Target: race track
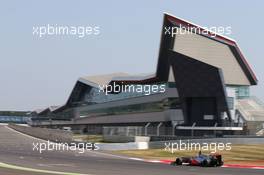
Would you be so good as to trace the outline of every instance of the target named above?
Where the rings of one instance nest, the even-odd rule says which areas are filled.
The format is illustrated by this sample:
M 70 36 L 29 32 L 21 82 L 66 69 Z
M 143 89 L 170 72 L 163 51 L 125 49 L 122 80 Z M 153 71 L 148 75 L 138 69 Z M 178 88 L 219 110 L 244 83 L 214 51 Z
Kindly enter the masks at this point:
M 6 126 L 0 124 L 0 175 L 32 175 L 55 174 L 67 174 L 76 175 L 80 174 L 97 175 L 165 175 L 199 175 L 197 174 L 206 175 L 250 175 L 255 174 L 264 175 L 264 170 L 248 169 L 222 168 L 223 167 L 213 168 L 189 167 L 174 167 L 169 165 L 156 163 L 151 163 L 127 159 L 126 157 L 112 155 L 110 154 L 98 151 L 87 151 L 81 154 L 75 151 L 46 151 L 42 153 L 33 150 L 33 143 L 44 142 L 38 139 L 27 136 L 10 129 Z

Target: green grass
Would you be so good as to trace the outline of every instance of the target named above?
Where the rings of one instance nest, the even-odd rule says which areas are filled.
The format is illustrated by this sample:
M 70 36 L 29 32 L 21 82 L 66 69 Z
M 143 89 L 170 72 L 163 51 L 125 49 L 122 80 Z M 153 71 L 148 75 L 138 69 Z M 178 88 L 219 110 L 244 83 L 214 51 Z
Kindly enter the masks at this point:
M 103 136 L 101 135 L 89 135 L 79 134 L 75 134 L 73 137 L 74 140 L 87 142 L 91 142 L 98 143 L 103 142 Z
M 263 144 L 261 145 L 232 145 L 232 149 L 229 151 L 218 151 L 219 154 L 220 152 L 223 156 L 225 163 L 238 164 L 249 164 L 260 165 L 264 165 L 264 146 Z M 173 153 L 169 152 L 164 149 L 150 149 L 146 150 L 132 150 L 118 151 L 114 151 L 112 152 L 116 153 L 129 156 L 142 158 L 149 159 L 157 159 L 161 160 L 162 159 L 175 160 L 176 157 L 185 156 L 192 156 L 197 155 L 198 151 L 176 151 Z M 211 152 L 209 151 L 203 151 L 206 154 Z

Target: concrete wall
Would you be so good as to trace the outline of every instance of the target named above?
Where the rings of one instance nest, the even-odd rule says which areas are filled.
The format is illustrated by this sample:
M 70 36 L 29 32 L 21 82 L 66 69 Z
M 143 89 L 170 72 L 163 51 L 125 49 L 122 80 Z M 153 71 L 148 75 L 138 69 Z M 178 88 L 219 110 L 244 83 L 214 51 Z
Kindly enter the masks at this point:
M 68 131 L 61 130 L 57 129 L 51 129 L 35 127 L 30 127 L 17 125 L 13 124 L 10 124 L 7 126 L 13 129 L 31 136 L 39 138 L 44 140 L 48 140 L 56 142 L 64 142 L 68 143 L 71 142 L 73 137 L 72 132 Z
M 162 149 L 166 148 L 165 143 L 178 143 L 179 145 L 180 140 L 172 140 L 171 141 L 167 141 L 147 142 L 139 142 L 119 143 L 98 143 L 97 146 L 99 146 L 100 150 L 127 150 L 146 149 Z M 233 144 L 243 144 L 247 145 L 254 144 L 264 144 L 264 137 L 260 137 L 262 138 L 223 138 L 203 139 L 196 139 L 186 140 L 182 140 L 183 143 L 185 143 L 189 141 L 189 143 L 201 143 L 199 144 L 205 143 L 209 143 L 207 144 L 214 143 L 222 143 L 226 144 L 227 143 L 232 143 L 231 148 Z
M 100 150 L 127 150 L 146 149 L 163 149 L 167 146 L 165 146 L 166 141 L 161 141 L 159 142 L 139 142 L 119 143 L 108 143 L 104 144 L 104 143 L 97 144 L 100 148 Z M 205 143 L 209 143 L 207 144 L 214 143 L 222 143 L 226 144 L 227 143 L 232 143 L 231 148 L 233 144 L 243 144 L 247 145 L 254 144 L 264 144 L 264 139 L 263 137 L 261 138 L 224 138 L 204 139 L 198 139 L 186 140 L 182 140 L 183 143 L 187 143 L 189 140 L 189 143 L 201 143 L 199 144 Z M 169 142 L 172 143 L 178 143 L 179 145 L 180 140 L 173 140 L 171 141 L 167 141 L 167 145 Z
M 127 136 L 111 135 L 103 135 L 103 140 L 106 142 L 121 143 L 119 144 L 126 142 L 134 142 L 135 139 L 134 136 Z
M 61 142 L 68 142 L 66 143 L 72 142 L 72 132 L 54 129 L 41 128 L 33 127 L 21 126 L 12 124 L 8 126 L 13 129 L 31 136 L 46 140 Z M 142 137 L 134 138 L 133 136 L 132 140 L 138 142 L 120 143 L 97 143 L 97 147 L 98 146 L 100 150 L 128 150 L 156 148 L 157 149 L 163 149 L 165 148 L 165 144 L 166 142 L 175 143 L 179 143 L 180 140 L 163 141 L 149 142 L 148 143 L 149 139 L 148 137 Z M 244 138 L 239 137 L 235 138 L 234 137 L 232 138 L 220 138 L 202 139 L 198 139 L 182 140 L 182 142 L 203 143 L 222 143 L 243 144 L 247 145 L 252 144 L 264 144 L 264 137 L 254 137 L 248 138 L 244 137 Z
M 144 136 L 128 136 L 112 135 L 103 135 L 103 140 L 106 142 L 111 142 L 121 144 L 128 142 L 134 142 L 138 143 L 140 142 L 144 142 L 148 143 L 150 141 L 150 137 Z
M 181 140 L 181 142 L 185 143 L 189 142 L 190 143 L 200 143 L 198 144 L 206 143 L 210 144 L 211 143 L 222 143 L 226 144 L 227 143 L 231 143 L 232 145 L 237 144 L 251 145 L 252 144 L 264 144 L 264 137 L 259 137 L 261 138 L 221 138 L 203 139 L 195 139 L 185 140 Z M 165 148 L 165 143 L 180 143 L 180 140 L 173 140 L 169 141 L 151 142 L 149 144 L 149 148 L 158 149 L 162 148 L 161 149 Z
M 148 145 L 150 145 L 146 142 L 131 142 L 127 143 L 99 143 L 95 144 L 99 147 L 99 150 L 137 150 L 148 149 Z

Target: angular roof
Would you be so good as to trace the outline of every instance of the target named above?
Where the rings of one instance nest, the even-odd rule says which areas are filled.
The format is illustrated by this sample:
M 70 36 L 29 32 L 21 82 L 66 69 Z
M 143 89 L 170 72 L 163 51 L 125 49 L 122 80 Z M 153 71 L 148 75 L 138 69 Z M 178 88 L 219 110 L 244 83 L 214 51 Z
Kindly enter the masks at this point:
M 169 65 L 166 62 L 166 54 L 167 50 L 173 50 L 204 62 L 215 66 L 221 68 L 223 71 L 224 77 L 226 84 L 241 85 L 257 85 L 257 80 L 256 76 L 243 55 L 236 41 L 225 36 L 217 34 L 202 27 L 192 23 L 169 14 L 165 13 L 163 23 L 160 46 L 160 50 L 157 68 L 157 75 L 161 75 L 164 80 L 166 73 L 164 74 L 162 69 L 167 69 Z M 169 35 L 165 34 L 167 27 L 185 27 L 185 29 L 195 29 L 201 31 L 199 34 L 193 34 L 190 36 L 178 34 L 172 37 Z
M 62 106 L 49 106 L 49 107 L 41 109 L 37 109 L 32 112 L 34 112 L 39 115 L 40 115 L 51 112 L 55 111 L 61 107 Z
M 118 78 L 125 77 L 129 76 L 129 74 L 121 72 L 117 72 L 119 73 L 106 74 L 102 75 L 88 76 L 83 77 L 79 78 L 79 80 L 78 81 L 89 85 L 98 87 L 98 85 L 106 85 L 110 83 L 108 82 L 111 82 L 114 77 L 120 77 Z
M 38 114 L 42 112 L 48 108 L 43 108 L 41 109 L 36 109 L 30 113 L 34 113 Z
M 119 77 L 121 76 L 115 77 L 113 77 L 112 81 L 140 81 L 148 79 L 150 79 L 156 76 L 156 74 L 154 73 L 147 73 L 149 74 L 145 73 L 143 73 L 141 74 L 131 75 L 127 76 Z
M 225 36 L 217 34 L 207 30 L 202 27 L 187 21 L 171 15 L 165 13 L 163 23 L 161 37 L 160 47 L 157 67 L 156 72 L 157 73 L 145 75 L 132 75 L 125 73 L 121 72 L 109 74 L 92 76 L 87 76 L 79 78 L 75 86 L 76 88 L 78 83 L 82 83 L 89 86 L 98 87 L 98 85 L 106 85 L 114 81 L 124 81 L 133 82 L 142 81 L 150 82 L 147 80 L 156 81 L 168 81 L 170 67 L 169 63 L 167 59 L 167 50 L 173 50 L 174 45 L 175 41 L 175 38 L 166 36 L 164 32 L 164 26 L 170 26 L 172 27 L 181 25 L 182 26 L 187 26 L 191 27 L 198 28 L 202 31 L 207 31 L 209 32 L 203 32 L 208 34 L 200 35 L 210 40 L 226 45 L 229 51 L 233 56 L 233 57 L 229 59 L 236 59 L 238 67 L 242 70 L 244 79 L 247 79 L 247 85 L 257 85 L 257 79 L 254 73 L 247 62 L 235 40 L 229 38 Z M 229 72 L 224 69 L 223 71 L 226 76 L 223 78 L 227 78 L 230 74 L 230 70 Z M 58 111 L 66 107 L 68 102 L 67 103 L 54 111 Z M 241 77 L 237 76 L 232 79 L 228 80 L 232 83 L 233 80 Z M 68 100 L 74 95 L 75 87 L 73 90 Z M 190 57 L 195 58 L 195 57 L 189 55 Z M 212 65 L 217 67 L 217 65 L 213 64 Z M 242 75 L 240 70 L 240 75 Z M 230 84 L 229 82 L 226 84 Z
M 79 78 L 78 81 L 85 84 L 95 87 L 98 87 L 98 85 L 108 85 L 110 82 L 115 81 L 127 81 L 132 82 L 141 81 L 154 78 L 157 75 L 154 73 L 147 73 L 149 74 L 143 73 L 141 74 L 131 75 L 127 73 L 120 72 L 118 73 L 107 74 L 101 75 L 91 76 L 87 76 Z

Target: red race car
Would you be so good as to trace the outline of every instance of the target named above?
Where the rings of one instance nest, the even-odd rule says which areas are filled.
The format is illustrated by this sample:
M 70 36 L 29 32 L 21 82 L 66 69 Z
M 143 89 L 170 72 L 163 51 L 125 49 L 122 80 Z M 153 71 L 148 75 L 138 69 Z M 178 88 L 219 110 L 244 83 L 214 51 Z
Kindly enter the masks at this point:
M 223 164 L 222 155 L 220 154 L 215 153 L 207 155 L 201 154 L 201 152 L 198 152 L 200 153 L 196 156 L 192 157 L 177 157 L 175 161 L 170 164 L 173 165 L 187 165 L 194 166 L 211 167 L 222 166 Z

